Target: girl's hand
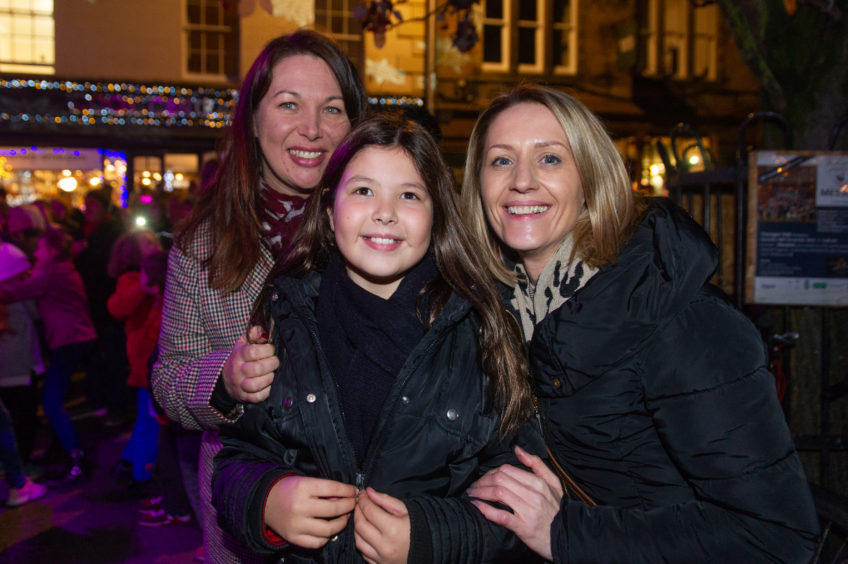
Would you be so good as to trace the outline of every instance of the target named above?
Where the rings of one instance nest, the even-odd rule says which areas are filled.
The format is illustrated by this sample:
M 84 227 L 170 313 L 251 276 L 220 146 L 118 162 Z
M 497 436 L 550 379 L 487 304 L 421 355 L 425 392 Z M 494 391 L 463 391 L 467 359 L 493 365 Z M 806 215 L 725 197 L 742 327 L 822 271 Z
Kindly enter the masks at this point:
M 264 511 L 265 525 L 288 542 L 305 548 L 314 549 L 322 547 L 334 536 L 344 529 L 356 503 L 356 488 L 351 485 L 329 480 L 299 476 L 290 476 L 279 481 L 271 488 L 266 501 Z
M 236 401 L 242 403 L 258 403 L 264 400 L 269 396 L 274 374 L 279 365 L 279 360 L 275 355 L 274 346 L 267 343 L 267 334 L 258 326 L 250 327 L 248 335 L 242 335 L 234 345 L 231 353 L 222 371 L 223 383 L 228 394 Z
M 354 515 L 354 529 L 356 546 L 368 564 L 405 564 L 408 558 L 411 530 L 410 520 L 405 504 L 398 499 L 378 492 L 369 487 L 359 495 Z
M 515 451 L 520 462 L 532 470 L 532 473 L 507 464 L 491 470 L 470 486 L 466 493 L 471 497 L 492 502 L 499 502 L 509 507 L 513 512 L 502 510 L 480 501 L 472 501 L 486 518 L 511 530 L 529 547 L 548 561 L 553 561 L 550 534 L 551 523 L 559 511 L 563 490 L 558 478 L 539 457 L 530 454 L 516 446 Z

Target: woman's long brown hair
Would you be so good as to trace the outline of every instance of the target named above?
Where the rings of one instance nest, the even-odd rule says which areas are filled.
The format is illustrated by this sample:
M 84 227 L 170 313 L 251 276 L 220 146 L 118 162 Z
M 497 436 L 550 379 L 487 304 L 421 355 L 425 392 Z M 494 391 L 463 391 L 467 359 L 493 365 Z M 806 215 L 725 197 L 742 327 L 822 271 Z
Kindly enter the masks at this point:
M 208 268 L 208 284 L 224 291 L 236 291 L 261 257 L 261 226 L 258 213 L 263 204 L 259 189 L 262 169 L 262 155 L 255 135 L 253 122 L 254 114 L 270 85 L 274 68 L 281 59 L 294 55 L 306 54 L 320 58 L 330 67 L 340 87 L 346 111 L 352 125 L 356 125 L 365 113 L 366 99 L 362 82 L 353 64 L 333 41 L 314 31 L 301 30 L 270 41 L 256 59 L 244 78 L 231 125 L 222 143 L 220 151 L 221 164 L 210 184 L 199 191 L 197 203 L 174 242 L 184 252 L 195 257 L 197 250 L 191 247 L 201 229 L 208 229 L 212 241 L 210 253 L 206 256 L 196 256 Z

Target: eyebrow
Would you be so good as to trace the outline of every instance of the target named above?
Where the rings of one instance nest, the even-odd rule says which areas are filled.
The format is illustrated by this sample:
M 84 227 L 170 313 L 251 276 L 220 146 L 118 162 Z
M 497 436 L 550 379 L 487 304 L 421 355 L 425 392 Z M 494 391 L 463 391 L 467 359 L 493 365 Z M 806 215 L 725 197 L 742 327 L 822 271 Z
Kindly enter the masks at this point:
M 288 94 L 301 99 L 303 95 L 296 91 L 283 89 L 273 93 L 272 96 L 277 96 L 283 94 Z M 339 100 L 343 101 L 343 95 L 331 95 L 324 99 L 325 104 L 327 102 Z
M 569 149 L 567 145 L 559 141 L 543 141 L 541 142 L 537 142 L 533 147 L 539 148 L 543 148 L 555 146 L 559 146 L 565 149 Z M 513 149 L 513 146 L 509 144 L 495 144 L 487 147 L 487 152 L 493 149 L 505 149 L 509 150 Z
M 345 182 L 346 185 L 352 182 L 369 182 L 377 184 L 376 180 L 370 177 L 364 176 L 353 176 L 348 178 Z M 417 188 L 426 192 L 428 192 L 425 183 L 411 182 L 406 182 L 399 185 L 404 188 L 408 187 Z

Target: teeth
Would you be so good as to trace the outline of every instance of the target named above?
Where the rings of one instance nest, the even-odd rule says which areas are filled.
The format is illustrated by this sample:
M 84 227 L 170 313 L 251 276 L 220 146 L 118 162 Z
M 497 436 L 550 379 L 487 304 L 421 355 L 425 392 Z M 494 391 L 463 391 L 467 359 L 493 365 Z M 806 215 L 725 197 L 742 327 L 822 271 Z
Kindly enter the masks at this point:
M 321 151 L 310 151 L 294 150 L 292 149 L 288 151 L 294 156 L 307 159 L 312 159 L 320 157 L 324 153 Z
M 385 244 L 387 245 L 396 243 L 396 240 L 391 238 L 371 237 L 368 238 L 368 239 L 378 244 Z
M 508 213 L 512 215 L 521 215 L 538 214 L 543 212 L 547 210 L 550 206 L 537 205 L 533 206 L 511 206 L 507 207 Z

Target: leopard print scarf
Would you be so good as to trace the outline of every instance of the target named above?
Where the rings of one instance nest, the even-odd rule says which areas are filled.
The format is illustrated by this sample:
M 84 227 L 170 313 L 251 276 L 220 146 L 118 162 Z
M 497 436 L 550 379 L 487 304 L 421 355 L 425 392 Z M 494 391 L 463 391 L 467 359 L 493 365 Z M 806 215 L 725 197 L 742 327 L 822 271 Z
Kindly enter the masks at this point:
M 573 235 L 569 234 L 560 245 L 554 255 L 544 267 L 535 285 L 530 282 L 526 270 L 521 263 L 517 263 L 514 269 L 518 277 L 511 302 L 512 306 L 519 314 L 525 340 L 529 342 L 532 338 L 535 326 L 543 320 L 548 313 L 557 309 L 588 281 L 599 270 L 585 264 L 577 257 L 569 263 L 574 243 Z

